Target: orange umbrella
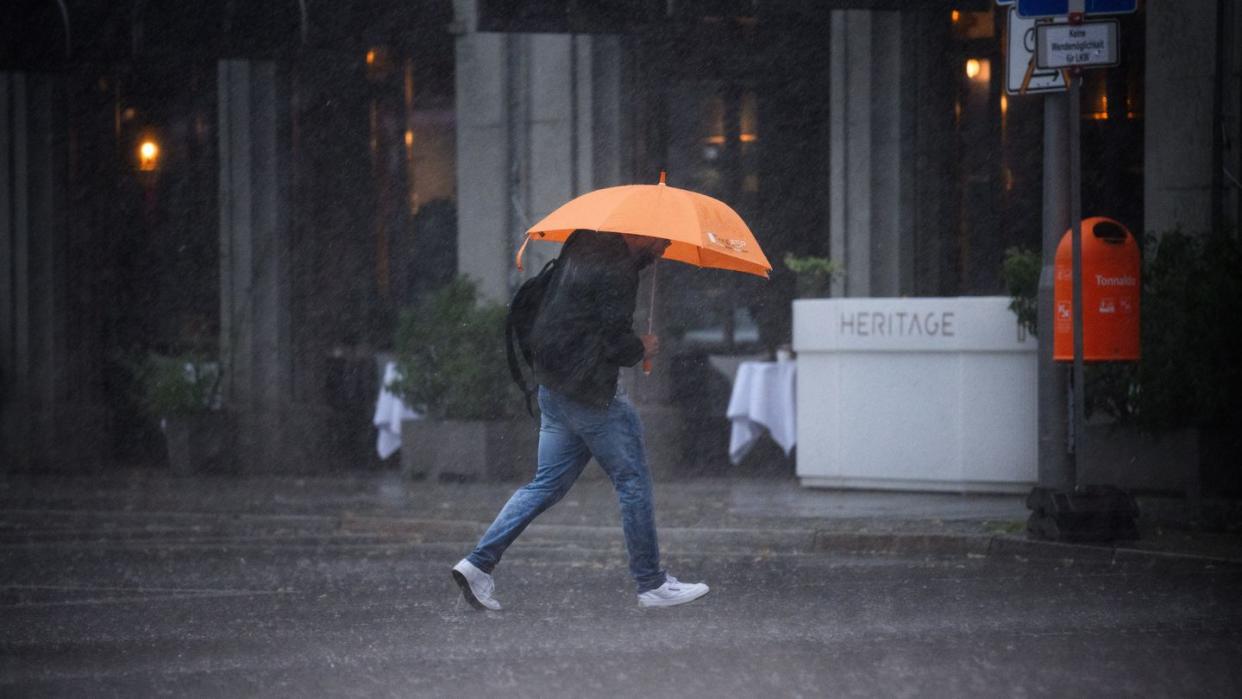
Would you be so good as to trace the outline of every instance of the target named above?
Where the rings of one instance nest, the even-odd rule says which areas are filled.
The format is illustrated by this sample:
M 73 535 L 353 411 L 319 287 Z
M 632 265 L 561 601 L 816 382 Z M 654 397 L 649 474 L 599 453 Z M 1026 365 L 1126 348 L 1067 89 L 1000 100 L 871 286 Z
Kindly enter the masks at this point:
M 529 229 L 516 258 L 518 268 L 522 269 L 522 254 L 531 239 L 564 242 L 574 230 L 583 229 L 652 237 L 671 241 L 661 257 L 702 267 L 737 271 L 768 277 L 771 266 L 751 231 L 736 212 L 723 202 L 702 194 L 665 185 L 665 173 L 661 172 L 659 184 L 618 186 L 598 190 L 582 195 L 561 206 Z
M 719 200 L 691 191 L 667 186 L 665 172 L 661 171 L 658 185 L 630 185 L 605 188 L 582 195 L 561 206 L 529 229 L 525 240 L 516 255 L 516 266 L 522 270 L 522 255 L 531 239 L 564 242 L 577 229 L 645 236 L 671 241 L 660 257 L 703 267 L 745 272 L 767 278 L 771 266 L 747 225 L 735 211 Z M 651 311 L 648 316 L 648 335 L 653 332 L 656 280 L 653 269 Z M 650 360 L 644 360 L 644 372 L 651 373 Z

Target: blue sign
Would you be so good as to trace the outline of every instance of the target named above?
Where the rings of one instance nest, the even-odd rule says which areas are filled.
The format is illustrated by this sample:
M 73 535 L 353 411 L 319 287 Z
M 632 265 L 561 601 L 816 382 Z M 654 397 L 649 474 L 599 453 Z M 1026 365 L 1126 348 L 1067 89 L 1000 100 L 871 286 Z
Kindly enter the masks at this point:
M 1068 0 L 1017 0 L 1019 17 L 1049 17 L 1066 16 L 1068 12 Z M 1132 13 L 1136 11 L 1137 0 L 1084 0 L 1084 12 L 1087 15 Z

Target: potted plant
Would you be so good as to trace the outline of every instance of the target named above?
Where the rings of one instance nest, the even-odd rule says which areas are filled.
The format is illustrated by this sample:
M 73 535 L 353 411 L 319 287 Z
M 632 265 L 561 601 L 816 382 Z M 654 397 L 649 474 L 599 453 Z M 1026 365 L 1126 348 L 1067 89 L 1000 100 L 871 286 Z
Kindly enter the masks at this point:
M 150 353 L 136 367 L 137 384 L 140 390 L 139 401 L 148 414 L 158 420 L 165 438 L 171 472 L 179 474 L 228 469 L 232 464 L 232 432 L 227 414 L 222 410 L 220 391 L 221 370 L 218 362 L 196 355 L 170 356 Z
M 821 298 L 829 296 L 831 284 L 837 277 L 843 274 L 843 268 L 835 261 L 825 257 L 811 256 L 799 256 L 789 252 L 784 259 L 785 266 L 796 275 L 798 298 Z
M 521 401 L 509 375 L 504 346 L 506 306 L 480 301 L 474 283 L 461 276 L 441 288 L 423 296 L 416 305 L 401 312 L 396 333 L 397 379 L 387 387 L 412 407 L 422 412 L 425 417 L 402 424 L 402 470 L 405 475 L 438 478 L 503 480 L 534 472 L 539 425 L 524 413 L 517 415 Z
M 1039 252 L 1019 247 L 1011 247 L 1006 250 L 1002 266 L 1002 279 L 1011 298 L 1009 309 L 1014 312 L 1020 325 L 1031 335 L 1037 335 L 1038 306 L 1037 302 L 1039 278 L 1042 264 Z

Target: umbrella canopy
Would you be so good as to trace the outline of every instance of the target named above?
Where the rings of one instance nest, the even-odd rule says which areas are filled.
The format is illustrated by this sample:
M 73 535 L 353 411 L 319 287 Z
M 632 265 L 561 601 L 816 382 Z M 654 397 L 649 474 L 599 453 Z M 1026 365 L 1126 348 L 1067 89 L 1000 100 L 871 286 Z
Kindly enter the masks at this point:
M 531 239 L 564 242 L 577 228 L 650 237 L 671 241 L 661 257 L 701 267 L 745 272 L 767 278 L 771 266 L 752 233 L 738 214 L 726 204 L 709 196 L 667 185 L 662 171 L 659 184 L 618 186 L 593 191 L 576 198 L 558 208 L 527 231 L 527 238 L 517 256 L 517 266 L 521 268 L 521 258 L 526 245 Z

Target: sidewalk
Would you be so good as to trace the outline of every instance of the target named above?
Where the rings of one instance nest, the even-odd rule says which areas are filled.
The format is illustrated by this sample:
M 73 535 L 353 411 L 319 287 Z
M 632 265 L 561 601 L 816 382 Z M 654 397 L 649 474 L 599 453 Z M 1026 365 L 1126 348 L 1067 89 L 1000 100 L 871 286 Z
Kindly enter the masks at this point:
M 1242 563 L 1242 507 L 1237 503 L 1208 503 L 1196 509 L 1174 498 L 1140 498 L 1142 539 L 1109 546 L 1071 545 L 1028 541 L 1023 531 L 1027 514 L 1023 496 L 837 491 L 804 488 L 791 478 L 710 478 L 656 482 L 656 509 L 662 545 L 667 551 L 749 550 L 764 554 L 838 552 L 1148 560 L 1189 557 Z M 141 518 L 145 522 L 231 515 L 235 518 L 281 520 L 355 537 L 415 538 L 421 541 L 468 542 L 478 537 L 518 483 L 436 483 L 403 481 L 395 473 L 294 477 L 171 476 L 160 471 L 138 471 L 88 476 L 0 475 L 0 528 L 13 533 L 39 519 L 41 513 L 52 519 L 87 515 L 112 519 Z M 528 544 L 622 547 L 617 505 L 609 483 L 600 479 L 582 479 L 561 502 L 541 516 L 520 541 Z

